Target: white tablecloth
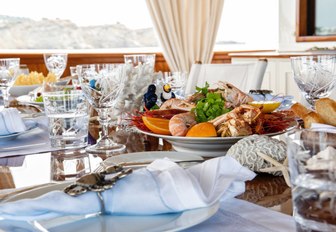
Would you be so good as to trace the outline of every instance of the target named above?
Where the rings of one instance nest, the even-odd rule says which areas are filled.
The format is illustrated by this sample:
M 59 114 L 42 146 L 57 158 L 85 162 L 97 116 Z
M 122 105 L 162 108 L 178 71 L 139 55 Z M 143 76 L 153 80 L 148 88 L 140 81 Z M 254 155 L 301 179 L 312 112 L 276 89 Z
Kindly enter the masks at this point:
M 218 211 L 214 216 L 200 224 L 184 231 L 189 232 L 199 232 L 203 231 L 220 232 L 226 231 L 231 232 L 290 232 L 295 232 L 295 225 L 293 217 L 275 211 L 264 207 L 259 206 L 243 200 L 235 199 L 236 198 L 226 201 L 222 201 L 220 207 Z

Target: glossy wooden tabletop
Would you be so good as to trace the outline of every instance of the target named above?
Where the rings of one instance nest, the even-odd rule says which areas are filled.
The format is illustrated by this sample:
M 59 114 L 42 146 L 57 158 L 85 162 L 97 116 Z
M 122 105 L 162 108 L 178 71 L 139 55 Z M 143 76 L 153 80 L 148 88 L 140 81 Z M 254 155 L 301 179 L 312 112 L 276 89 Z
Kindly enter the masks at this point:
M 106 156 L 98 156 L 86 154 L 83 149 L 61 151 L 20 156 L 0 158 L 0 190 L 11 189 L 18 189 L 35 185 L 39 185 L 51 182 L 59 182 L 70 178 L 64 176 L 63 170 L 66 162 L 72 159 L 76 159 L 77 166 L 74 168 L 81 170 L 80 174 L 93 171 L 98 167 L 100 162 L 107 158 Z M 292 211 L 291 202 L 291 189 L 286 184 L 282 176 L 276 176 L 258 173 L 257 177 L 250 181 L 246 182 L 246 190 L 244 194 L 238 196 L 238 198 L 291 215 Z M 125 144 L 127 148 L 126 153 L 148 151 L 171 151 L 173 150 L 170 144 L 157 138 L 142 134 L 134 130 L 122 128 L 117 130 L 111 130 L 110 136 L 117 142 Z M 97 137 L 99 126 L 93 122 L 90 125 L 90 133 L 92 138 Z

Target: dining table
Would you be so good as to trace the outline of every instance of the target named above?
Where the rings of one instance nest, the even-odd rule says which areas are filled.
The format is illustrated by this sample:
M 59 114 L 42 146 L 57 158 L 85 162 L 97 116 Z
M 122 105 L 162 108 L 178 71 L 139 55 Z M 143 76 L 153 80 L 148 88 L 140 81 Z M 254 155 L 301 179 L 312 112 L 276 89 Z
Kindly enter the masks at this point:
M 11 197 L 28 192 L 41 187 L 70 182 L 84 174 L 96 171 L 109 156 L 103 155 L 88 154 L 83 147 L 63 150 L 55 150 L 41 149 L 48 140 L 41 139 L 41 143 L 34 147 L 30 147 L 35 144 L 27 144 L 16 147 L 10 150 L 6 150 L 6 142 L 0 143 L 0 203 Z M 218 209 L 215 214 L 208 219 L 196 224 L 189 228 L 181 228 L 187 231 L 295 231 L 295 224 L 292 216 L 292 208 L 291 189 L 286 183 L 283 176 L 276 176 L 264 173 L 257 173 L 256 177 L 252 180 L 246 182 L 245 192 L 230 200 L 225 200 L 221 201 Z M 110 127 L 110 135 L 114 141 L 126 145 L 126 149 L 125 154 L 117 154 L 121 157 L 126 154 L 149 152 L 155 154 L 157 152 L 174 152 L 172 145 L 168 142 L 162 139 L 141 133 L 130 125 L 114 125 Z M 98 135 L 99 125 L 95 121 L 90 121 L 89 134 L 89 142 L 93 144 Z M 23 113 L 38 113 L 40 109 L 34 109 L 33 106 L 25 105 L 21 105 L 14 102 L 11 107 L 18 107 Z M 67 175 L 66 170 L 67 162 L 71 162 L 71 160 L 76 160 L 76 165 L 71 169 L 75 169 L 76 175 Z M 40 132 L 44 138 L 48 138 L 48 133 L 46 129 L 39 128 Z M 28 133 L 22 136 L 22 139 L 33 135 Z M 205 160 L 211 159 L 213 157 L 206 157 Z M 180 230 L 177 225 L 176 230 Z

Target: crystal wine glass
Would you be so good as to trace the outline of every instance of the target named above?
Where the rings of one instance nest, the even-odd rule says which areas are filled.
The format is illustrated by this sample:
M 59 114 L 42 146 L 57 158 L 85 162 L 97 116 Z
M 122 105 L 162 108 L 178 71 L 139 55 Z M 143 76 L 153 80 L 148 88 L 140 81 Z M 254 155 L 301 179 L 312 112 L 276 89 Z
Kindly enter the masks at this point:
M 98 120 L 103 129 L 99 139 L 95 145 L 92 145 L 86 148 L 86 152 L 93 154 L 109 155 L 118 154 L 125 151 L 125 145 L 116 143 L 109 137 L 108 130 L 110 119 L 109 115 L 112 108 L 114 108 L 118 96 L 123 88 L 126 69 L 124 64 L 91 64 L 87 65 L 77 65 L 77 72 L 82 90 L 88 101 L 98 112 Z
M 44 61 L 47 68 L 49 72 L 55 74 L 56 78 L 59 79 L 62 75 L 67 65 L 67 54 L 65 53 L 45 53 L 44 56 Z
M 18 58 L 7 58 L 3 59 L 0 59 L 0 88 L 2 92 L 3 97 L 4 107 L 9 107 L 9 95 L 10 97 L 9 90 L 10 88 L 13 84 L 19 71 L 20 67 L 20 59 Z
M 321 98 L 327 97 L 330 95 L 336 84 L 336 56 L 323 55 L 319 56 L 309 56 L 291 57 L 291 63 L 292 69 L 294 73 L 294 79 L 296 83 L 301 91 L 303 95 L 312 108 L 314 108 L 315 101 Z

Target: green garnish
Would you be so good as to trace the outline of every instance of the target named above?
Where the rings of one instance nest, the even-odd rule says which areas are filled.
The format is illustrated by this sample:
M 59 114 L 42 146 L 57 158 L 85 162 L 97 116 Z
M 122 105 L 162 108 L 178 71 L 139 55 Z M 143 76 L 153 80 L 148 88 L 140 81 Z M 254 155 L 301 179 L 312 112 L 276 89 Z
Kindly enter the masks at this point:
M 38 97 L 36 97 L 35 102 L 43 102 L 43 96 L 42 95 Z
M 196 91 L 203 93 L 206 97 L 198 101 L 195 108 L 192 110 L 194 111 L 196 116 L 196 120 L 198 123 L 202 122 L 206 122 L 211 120 L 221 115 L 230 111 L 230 110 L 224 107 L 225 103 L 220 93 L 209 92 L 208 89 L 209 85 L 210 84 L 206 83 L 205 87 L 201 88 L 200 87 L 196 87 Z
M 204 87 L 203 88 L 196 86 L 196 92 L 202 93 L 202 94 L 206 95 L 208 92 L 209 84 L 210 83 L 206 82 Z

